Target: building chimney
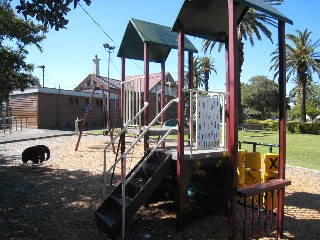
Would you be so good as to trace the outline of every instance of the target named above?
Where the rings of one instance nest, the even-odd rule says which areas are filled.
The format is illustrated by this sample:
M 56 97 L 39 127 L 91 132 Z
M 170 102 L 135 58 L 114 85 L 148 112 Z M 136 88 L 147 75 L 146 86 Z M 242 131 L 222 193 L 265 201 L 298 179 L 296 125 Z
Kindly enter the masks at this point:
M 99 61 L 102 60 L 98 58 L 96 54 L 95 57 L 92 59 L 94 63 L 93 66 L 93 74 L 97 76 L 100 76 L 99 67 Z

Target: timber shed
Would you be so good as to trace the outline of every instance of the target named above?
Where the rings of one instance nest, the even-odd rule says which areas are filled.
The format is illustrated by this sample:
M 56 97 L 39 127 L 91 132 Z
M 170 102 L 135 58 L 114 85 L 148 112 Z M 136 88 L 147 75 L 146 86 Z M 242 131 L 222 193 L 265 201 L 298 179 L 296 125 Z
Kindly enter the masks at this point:
M 11 110 L 13 118 L 23 118 L 27 120 L 22 122 L 29 128 L 48 129 L 74 129 L 74 123 L 77 118 L 82 119 L 85 113 L 90 97 L 91 93 L 49 88 L 37 87 L 27 89 L 23 92 L 19 91 L 14 91 L 9 97 L 9 106 Z M 90 111 L 87 123 L 87 127 L 92 128 L 99 127 L 103 127 L 104 121 L 102 107 L 102 94 L 95 94 L 93 103 L 90 108 Z M 113 118 L 117 119 L 116 111 L 118 104 L 117 99 L 111 99 L 110 103 L 111 113 L 113 113 Z

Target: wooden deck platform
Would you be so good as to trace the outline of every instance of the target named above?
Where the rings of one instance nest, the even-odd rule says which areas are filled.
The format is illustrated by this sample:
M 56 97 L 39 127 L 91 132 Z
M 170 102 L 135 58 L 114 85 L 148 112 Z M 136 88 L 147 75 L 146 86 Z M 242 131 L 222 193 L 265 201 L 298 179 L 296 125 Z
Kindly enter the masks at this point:
M 223 148 L 209 149 L 190 149 L 190 146 L 185 146 L 184 149 L 184 160 L 200 159 L 211 158 L 223 157 L 225 152 Z M 172 156 L 172 160 L 177 160 L 177 147 L 175 146 L 167 146 L 169 147 L 159 148 L 155 151 L 160 152 L 169 155 L 171 154 Z

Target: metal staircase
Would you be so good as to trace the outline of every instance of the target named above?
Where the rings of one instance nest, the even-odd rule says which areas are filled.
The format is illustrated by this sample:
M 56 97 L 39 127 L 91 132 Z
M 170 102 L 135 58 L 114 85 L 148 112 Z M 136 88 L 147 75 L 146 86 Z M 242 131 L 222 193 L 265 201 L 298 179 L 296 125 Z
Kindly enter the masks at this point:
M 147 153 L 133 169 L 129 173 L 125 179 L 132 179 L 126 184 L 125 215 L 126 224 L 132 219 L 134 215 L 139 209 L 148 199 L 153 192 L 162 181 L 166 174 L 171 170 L 173 163 L 171 155 L 167 156 L 158 152 L 154 152 L 144 164 L 143 162 L 149 153 Z M 97 226 L 111 237 L 120 236 L 122 223 L 122 188 L 123 184 L 120 183 L 96 211 L 95 215 Z M 136 174 L 132 176 L 140 164 L 143 164 Z

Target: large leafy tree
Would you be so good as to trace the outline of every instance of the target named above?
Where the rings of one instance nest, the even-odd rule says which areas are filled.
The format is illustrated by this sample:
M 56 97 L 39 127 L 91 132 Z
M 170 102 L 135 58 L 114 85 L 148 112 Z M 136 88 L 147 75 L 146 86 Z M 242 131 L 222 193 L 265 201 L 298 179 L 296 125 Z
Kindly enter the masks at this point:
M 65 28 L 68 23 L 66 16 L 69 12 L 71 10 L 69 6 L 72 5 L 75 9 L 82 0 L 24 0 L 20 0 L 20 4 L 16 8 L 18 13 L 22 13 L 26 19 L 29 17 L 33 17 L 38 21 L 43 23 L 46 28 L 48 27 L 55 28 L 56 31 L 60 29 Z M 87 5 L 91 5 L 91 0 L 83 0 Z
M 277 84 L 273 80 L 269 80 L 266 76 L 255 76 L 250 79 L 248 84 L 241 84 L 242 92 L 242 97 L 241 101 L 242 101 L 244 107 L 244 111 L 247 116 L 254 116 L 255 118 L 264 119 L 270 118 L 272 116 L 277 112 L 279 101 L 279 88 Z
M 42 25 L 35 25 L 32 21 L 28 20 L 26 21 L 16 16 L 8 1 L 2 1 L 0 4 L 0 102 L 7 100 L 10 92 L 15 89 L 20 89 L 22 90 L 29 86 L 38 84 L 38 80 L 31 74 L 34 66 L 25 62 L 25 58 L 28 53 L 25 46 L 33 45 L 37 46 L 41 50 L 40 43 L 44 38 Z
M 287 34 L 286 37 L 290 43 L 286 43 L 286 61 L 287 81 L 292 77 L 294 78 L 297 85 L 300 107 L 300 122 L 306 122 L 306 112 L 307 88 L 308 82 L 312 81 L 313 74 L 316 73 L 320 78 L 320 52 L 317 52 L 317 50 L 320 46 L 320 38 L 314 42 L 310 39 L 311 32 L 307 29 L 303 30 L 305 31 L 296 30 L 296 35 L 292 34 Z M 270 69 L 275 71 L 274 77 L 276 78 L 278 74 L 279 66 L 279 60 L 278 56 L 279 54 L 278 49 L 272 53 L 272 65 Z
M 9 94 L 12 90 L 17 89 L 23 90 L 27 87 L 37 85 L 39 80 L 32 75 L 34 67 L 33 64 L 30 64 L 25 61 L 28 54 L 26 47 L 33 44 L 41 50 L 40 42 L 45 38 L 44 34 L 48 28 L 53 28 L 57 30 L 65 28 L 68 23 L 66 16 L 71 9 L 69 6 L 77 7 L 81 0 L 20 0 L 19 4 L 15 7 L 18 14 L 22 14 L 24 18 L 18 17 L 13 10 L 12 5 L 12 0 L 0 0 L 0 102 L 7 100 Z M 89 6 L 92 0 L 82 0 Z M 39 25 L 34 23 L 34 20 L 43 24 Z

